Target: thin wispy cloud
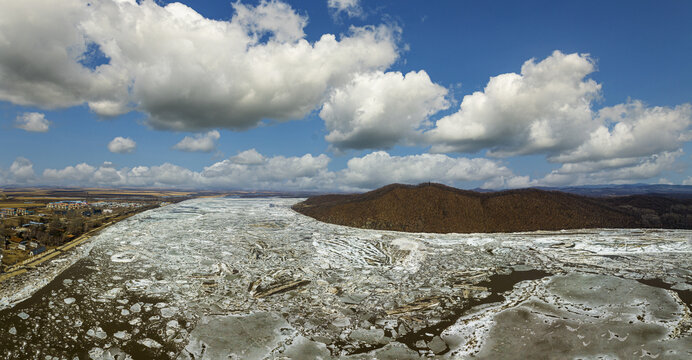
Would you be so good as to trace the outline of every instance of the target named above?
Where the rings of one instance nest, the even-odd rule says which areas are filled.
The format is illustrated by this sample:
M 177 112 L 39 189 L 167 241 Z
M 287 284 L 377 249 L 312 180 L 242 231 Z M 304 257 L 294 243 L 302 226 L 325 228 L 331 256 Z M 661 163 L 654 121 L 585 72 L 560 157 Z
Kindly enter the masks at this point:
M 327 6 L 334 12 L 334 16 L 338 18 L 341 14 L 345 14 L 349 17 L 363 17 L 364 13 L 362 8 L 360 4 L 360 0 L 327 0 Z

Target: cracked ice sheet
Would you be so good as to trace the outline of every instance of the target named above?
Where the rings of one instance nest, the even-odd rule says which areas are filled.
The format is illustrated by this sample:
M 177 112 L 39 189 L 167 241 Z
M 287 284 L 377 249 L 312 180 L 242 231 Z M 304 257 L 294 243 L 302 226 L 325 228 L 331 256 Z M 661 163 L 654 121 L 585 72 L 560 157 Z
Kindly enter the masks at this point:
M 242 316 L 215 316 L 203 317 L 198 323 L 195 329 L 190 336 L 190 341 L 180 356 L 183 359 L 198 359 L 202 358 L 213 359 L 245 359 L 250 360 L 263 359 L 270 355 L 273 349 L 290 337 L 294 332 L 286 321 L 280 315 L 275 313 L 260 312 Z
M 572 273 L 523 284 L 517 287 L 507 297 L 507 301 L 461 319 L 442 335 L 457 346 L 449 356 L 463 358 L 493 359 L 519 353 L 524 358 L 540 358 L 550 354 L 564 358 L 640 358 L 687 359 L 692 357 L 692 339 L 689 334 L 690 320 L 690 310 L 668 291 L 644 285 L 636 281 L 601 275 Z
M 366 355 L 384 358 L 390 354 L 427 354 L 424 349 L 413 350 L 400 343 L 392 330 L 399 331 L 407 316 L 423 319 L 409 324 L 415 330 L 436 324 L 467 302 L 456 283 L 479 283 L 494 274 L 506 274 L 515 269 L 538 269 L 557 274 L 577 271 L 629 278 L 660 278 L 675 284 L 692 284 L 689 258 L 692 252 L 688 231 L 631 230 L 594 230 L 501 234 L 416 234 L 357 229 L 321 223 L 292 211 L 290 207 L 297 199 L 196 199 L 142 213 L 110 227 L 91 240 L 91 253 L 25 302 L 0 313 L 2 332 L 14 328 L 15 335 L 0 339 L 5 358 L 25 358 L 27 354 L 70 358 L 92 348 L 95 354 L 118 350 L 136 358 L 175 358 L 203 332 L 199 326 L 209 319 L 246 316 L 256 313 L 280 314 L 290 331 L 271 343 L 271 356 L 294 353 L 296 348 L 327 349 L 333 356 L 345 356 L 373 345 L 348 337 L 354 329 L 386 328 L 389 344 Z M 437 307 L 394 315 L 385 315 L 389 311 L 428 297 L 439 299 Z M 257 299 L 256 295 L 272 286 L 310 281 L 289 291 Z M 521 302 L 534 294 L 532 282 L 521 282 L 516 288 L 528 287 Z M 484 306 L 512 308 L 520 305 L 510 297 L 508 301 Z M 86 335 L 90 329 L 96 334 L 99 327 L 106 335 L 104 339 Z M 475 331 L 474 340 L 483 344 L 485 331 Z M 23 312 L 31 317 L 22 319 L 16 315 Z M 472 297 L 484 293 L 470 291 Z

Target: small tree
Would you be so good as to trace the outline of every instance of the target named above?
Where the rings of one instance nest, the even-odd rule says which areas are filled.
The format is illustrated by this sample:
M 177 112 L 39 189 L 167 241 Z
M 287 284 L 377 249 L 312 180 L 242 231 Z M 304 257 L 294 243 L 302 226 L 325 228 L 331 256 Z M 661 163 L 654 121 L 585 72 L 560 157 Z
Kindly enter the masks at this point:
M 47 245 L 51 245 L 49 244 L 51 241 L 51 237 L 47 232 L 40 230 L 39 229 L 36 233 L 36 239 L 40 244 Z
M 79 235 L 83 233 L 84 227 L 84 222 L 82 218 L 80 217 L 73 217 L 75 218 L 71 218 L 67 226 L 67 232 L 74 235 Z
M 53 216 L 50 221 L 48 226 L 49 230 L 49 234 L 54 237 L 59 237 L 64 231 L 63 225 L 58 216 Z

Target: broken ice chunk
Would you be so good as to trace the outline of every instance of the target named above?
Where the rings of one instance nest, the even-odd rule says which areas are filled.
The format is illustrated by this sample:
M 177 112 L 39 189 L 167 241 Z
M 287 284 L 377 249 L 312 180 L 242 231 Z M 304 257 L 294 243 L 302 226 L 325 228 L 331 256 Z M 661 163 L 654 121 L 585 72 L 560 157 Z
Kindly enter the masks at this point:
M 427 343 L 428 348 L 436 354 L 439 354 L 445 352 L 448 348 L 447 344 L 438 336 L 435 336 L 432 340 Z
M 91 359 L 99 359 L 103 358 L 104 349 L 98 347 L 94 347 L 88 352 L 90 360 Z
M 388 342 L 385 338 L 384 330 L 380 329 L 355 329 L 350 333 L 349 338 L 356 341 L 360 341 L 369 344 L 373 345 L 378 344 L 385 344 Z
M 98 328 L 93 328 L 88 330 L 86 334 L 88 336 L 103 340 L 107 337 L 107 333 L 100 327 L 96 327 Z
M 137 304 L 132 305 L 130 308 L 130 312 L 135 313 L 139 313 L 141 310 L 141 305 L 137 303 Z
M 118 339 L 123 340 L 127 340 L 131 337 L 130 334 L 125 331 L 117 331 L 113 336 Z
M 345 317 L 341 317 L 343 318 L 338 318 L 333 321 L 332 324 L 333 325 L 337 327 L 346 327 L 350 325 L 350 319 Z
M 364 300 L 371 294 L 368 293 L 347 293 L 349 294 L 344 294 L 340 299 L 343 303 L 348 304 L 358 304 L 362 302 Z
M 679 282 L 670 287 L 672 288 L 670 289 L 684 291 L 692 290 L 692 285 L 683 282 Z
M 146 339 L 139 340 L 138 343 L 146 347 L 151 348 L 157 349 L 162 347 L 162 345 L 154 340 L 149 338 L 144 338 Z
M 178 308 L 174 307 L 169 307 L 161 309 L 161 316 L 165 318 L 167 318 L 171 317 L 176 314 L 176 313 L 178 310 Z
M 100 296 L 100 298 L 107 299 L 111 299 L 111 300 L 116 298 L 120 292 L 121 292 L 122 288 L 112 288 L 105 293 Z

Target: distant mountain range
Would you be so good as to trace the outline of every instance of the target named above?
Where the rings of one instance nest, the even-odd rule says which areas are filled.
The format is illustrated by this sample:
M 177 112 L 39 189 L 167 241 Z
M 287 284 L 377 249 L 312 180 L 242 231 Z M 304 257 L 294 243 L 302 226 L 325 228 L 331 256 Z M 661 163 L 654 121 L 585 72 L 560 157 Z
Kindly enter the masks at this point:
M 416 232 L 429 232 L 442 233 L 505 232 L 591 228 L 692 228 L 692 187 L 659 185 L 625 185 L 621 186 L 564 188 L 559 191 L 548 189 L 525 189 L 494 192 L 482 192 L 462 190 L 435 183 L 426 183 L 418 185 L 393 184 L 363 194 L 314 196 L 293 206 L 294 210 L 324 222 L 363 228 Z
M 647 194 L 672 196 L 675 197 L 692 198 L 692 185 L 677 185 L 655 184 L 628 184 L 624 185 L 594 185 L 584 186 L 562 187 L 537 187 L 537 189 L 546 190 L 554 190 L 588 196 L 614 196 L 637 195 Z

